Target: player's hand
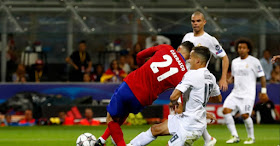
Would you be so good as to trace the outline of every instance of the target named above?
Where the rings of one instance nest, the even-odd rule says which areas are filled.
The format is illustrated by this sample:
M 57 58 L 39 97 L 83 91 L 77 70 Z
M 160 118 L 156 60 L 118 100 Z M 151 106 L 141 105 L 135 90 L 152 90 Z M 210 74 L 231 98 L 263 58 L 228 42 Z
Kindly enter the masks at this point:
M 175 105 L 174 108 L 175 113 L 177 114 L 181 114 L 182 113 L 182 109 L 178 106 L 180 105 Z
M 271 61 L 273 65 L 277 60 L 280 60 L 280 55 L 276 55 L 278 56 L 273 56 L 273 59 L 272 57 Z
M 178 104 L 179 106 L 178 102 L 170 102 L 169 104 L 170 110 L 171 108 L 174 112 L 176 109 L 177 107 L 178 109 Z
M 228 90 L 228 84 L 226 80 L 227 79 L 221 79 L 219 82 L 219 86 L 222 91 L 224 92 Z
M 215 115 L 213 113 L 207 112 L 206 113 L 206 118 L 211 120 L 210 123 L 213 123 L 216 119 Z

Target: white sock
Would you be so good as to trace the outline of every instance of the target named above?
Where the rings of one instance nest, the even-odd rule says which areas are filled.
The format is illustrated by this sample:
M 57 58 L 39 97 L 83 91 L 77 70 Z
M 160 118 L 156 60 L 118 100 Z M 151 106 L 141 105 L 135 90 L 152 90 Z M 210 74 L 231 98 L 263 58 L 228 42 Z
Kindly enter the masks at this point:
M 244 122 L 248 136 L 249 137 L 255 139 L 254 134 L 253 119 L 252 121 L 251 117 L 248 117 L 248 118 L 244 120 Z
M 156 139 L 157 138 L 153 136 L 151 130 L 151 128 L 150 128 L 145 132 L 143 132 L 138 135 L 132 140 L 131 139 L 130 144 L 132 144 L 134 146 L 140 146 L 147 145 Z
M 100 139 L 102 144 L 105 144 L 106 140 L 105 140 L 101 137 L 98 138 Z
M 206 128 L 205 129 L 202 135 L 205 143 L 206 145 L 210 140 L 211 142 L 211 136 L 208 132 Z
M 234 120 L 230 112 L 229 114 L 225 114 L 224 116 L 227 127 L 231 133 L 231 135 L 238 137 L 237 130 L 236 129 Z

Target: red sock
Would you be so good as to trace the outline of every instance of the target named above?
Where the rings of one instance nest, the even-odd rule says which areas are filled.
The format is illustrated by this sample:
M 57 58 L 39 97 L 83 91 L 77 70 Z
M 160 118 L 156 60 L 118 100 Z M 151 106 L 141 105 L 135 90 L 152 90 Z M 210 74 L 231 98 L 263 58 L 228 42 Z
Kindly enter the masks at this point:
M 119 124 L 113 121 L 111 121 L 110 123 L 109 121 L 108 127 L 111 133 L 111 135 L 113 139 L 117 145 L 118 146 L 126 146 L 125 142 L 123 138 L 123 133 L 121 129 Z
M 101 137 L 105 140 L 107 140 L 107 139 L 111 134 L 109 128 L 107 127 L 104 133 Z

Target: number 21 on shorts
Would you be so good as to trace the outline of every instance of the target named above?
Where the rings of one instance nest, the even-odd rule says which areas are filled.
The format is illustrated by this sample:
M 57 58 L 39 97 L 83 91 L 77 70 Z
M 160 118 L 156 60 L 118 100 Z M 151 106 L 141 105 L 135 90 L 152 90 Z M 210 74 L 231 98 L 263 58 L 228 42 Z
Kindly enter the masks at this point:
M 152 69 L 153 73 L 158 73 L 159 71 L 158 67 L 159 68 L 162 68 L 167 67 L 172 64 L 172 60 L 173 61 L 171 56 L 169 55 L 165 55 L 164 54 L 163 59 L 167 61 L 159 62 L 155 62 L 151 63 L 150 68 Z M 157 77 L 157 79 L 159 82 L 179 72 L 178 68 L 174 67 L 170 67 L 170 70 Z

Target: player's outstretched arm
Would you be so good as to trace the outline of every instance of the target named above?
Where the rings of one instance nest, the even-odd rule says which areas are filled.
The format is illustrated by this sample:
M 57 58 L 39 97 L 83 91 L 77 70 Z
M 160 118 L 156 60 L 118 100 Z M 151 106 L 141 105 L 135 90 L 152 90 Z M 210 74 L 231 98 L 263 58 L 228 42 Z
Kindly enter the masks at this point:
M 272 63 L 276 63 L 275 62 L 280 60 L 280 55 L 275 55 L 277 56 L 273 56 L 273 58 L 271 60 Z
M 172 93 L 170 97 L 170 103 L 169 105 L 171 110 L 175 110 L 173 111 L 177 114 L 179 114 L 183 112 L 183 105 L 182 101 L 178 101 L 179 99 L 180 96 L 181 98 L 182 92 L 180 90 L 176 89 L 172 92 Z
M 175 105 L 178 106 L 178 102 L 177 102 L 179 98 L 182 94 L 182 92 L 180 90 L 176 89 L 175 88 L 170 97 L 171 107 L 174 107 Z
M 265 76 L 261 76 L 263 77 L 260 77 L 261 85 L 261 94 L 259 96 L 263 97 L 264 96 L 268 97 L 267 92 L 266 84 L 266 80 Z
M 222 59 L 222 74 L 221 78 L 219 82 L 219 86 L 222 91 L 227 91 L 228 87 L 227 79 L 227 75 L 229 64 L 229 60 L 227 55 L 225 55 Z
M 155 54 L 154 53 L 160 49 L 160 46 L 153 46 L 155 47 L 151 47 L 141 51 L 141 52 L 138 53 L 136 59 L 138 67 L 140 67 L 145 63 L 146 59 L 146 58 L 151 57 Z

